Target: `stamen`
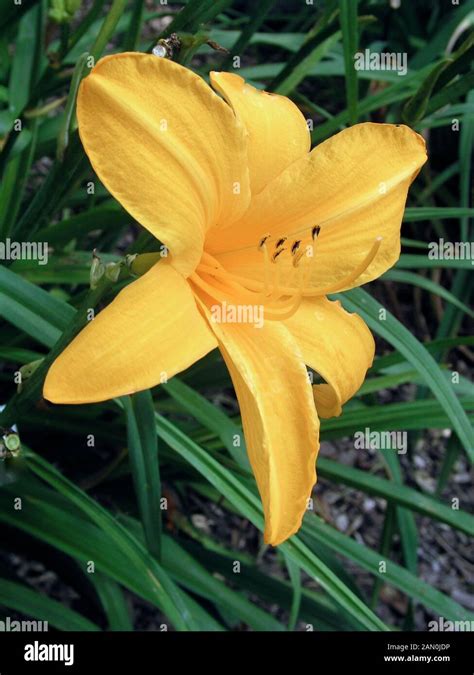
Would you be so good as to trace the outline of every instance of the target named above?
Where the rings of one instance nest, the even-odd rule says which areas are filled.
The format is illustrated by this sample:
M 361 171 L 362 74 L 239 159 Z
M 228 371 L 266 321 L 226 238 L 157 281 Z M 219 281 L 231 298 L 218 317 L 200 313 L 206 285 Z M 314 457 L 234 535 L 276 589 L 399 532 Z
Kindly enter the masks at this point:
M 266 234 L 261 238 L 259 242 L 258 247 L 260 249 L 264 246 L 266 242 L 270 237 L 271 236 L 270 234 Z
M 269 293 L 269 287 L 271 274 L 270 267 L 270 262 L 269 258 L 268 251 L 266 244 L 264 243 L 262 247 L 263 252 L 264 256 L 264 282 L 263 293 L 266 297 Z
M 287 249 L 284 247 L 275 251 L 275 252 L 272 256 L 272 262 L 275 263 L 279 255 L 285 251 Z
M 347 287 L 359 278 L 367 269 L 375 257 L 382 243 L 383 237 L 379 236 L 375 240 L 368 254 L 358 266 L 346 277 L 340 281 L 334 284 L 313 292 L 305 293 L 308 296 L 319 296 L 326 295 L 337 292 Z
M 264 282 L 229 272 L 210 254 L 204 253 L 201 261 L 196 270 L 189 278 L 190 282 L 202 290 L 208 295 L 219 302 L 250 303 L 263 305 L 265 318 L 269 320 L 285 320 L 297 311 L 304 297 L 317 297 L 329 295 L 349 287 L 366 271 L 379 251 L 383 237 L 377 237 L 368 253 L 355 269 L 343 279 L 323 288 L 316 288 L 311 285 L 311 271 L 314 264 L 314 245 L 310 244 L 301 247 L 302 240 L 295 240 L 290 249 L 280 246 L 270 255 L 265 243 L 271 235 L 266 235 L 259 246 L 264 256 Z M 290 257 L 285 263 L 277 264 L 286 250 Z M 282 274 L 288 275 L 289 285 L 282 285 Z M 310 259 L 306 262 L 302 259 L 307 257 Z M 288 267 L 289 259 L 293 264 Z
M 291 254 L 294 255 L 298 250 L 300 246 L 302 240 L 295 240 L 292 245 L 291 250 Z
M 293 258 L 293 267 L 298 267 L 299 264 L 301 260 L 304 256 L 305 254 L 304 250 L 301 250 L 296 252 Z
M 319 235 L 321 228 L 318 224 L 317 226 L 314 226 L 311 231 L 312 240 L 314 241 Z
M 283 244 L 287 241 L 287 237 L 283 237 L 278 240 L 275 246 L 275 249 L 278 249 L 283 246 Z

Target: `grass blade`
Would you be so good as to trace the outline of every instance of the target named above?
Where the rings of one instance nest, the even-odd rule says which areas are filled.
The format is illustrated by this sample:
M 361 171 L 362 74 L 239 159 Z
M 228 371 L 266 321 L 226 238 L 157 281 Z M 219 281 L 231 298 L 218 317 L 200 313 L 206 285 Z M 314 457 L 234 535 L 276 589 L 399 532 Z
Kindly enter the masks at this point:
M 151 554 L 160 560 L 161 555 L 162 512 L 161 507 L 161 489 L 158 458 L 158 445 L 154 415 L 154 406 L 151 391 L 147 390 L 122 399 L 126 416 L 129 453 L 132 475 L 147 547 Z
M 98 631 L 99 627 L 88 619 L 60 603 L 42 595 L 36 591 L 26 587 L 22 584 L 2 578 L 0 582 L 0 605 L 35 618 L 40 621 L 45 621 L 58 630 L 69 631 Z
M 156 415 L 158 434 L 165 442 L 200 473 L 218 490 L 246 517 L 261 530 L 263 530 L 263 519 L 261 503 L 256 496 L 239 480 L 165 418 Z M 296 536 L 278 547 L 315 580 L 348 612 L 368 630 L 386 630 L 385 626 L 368 608 L 362 601 L 358 598 L 323 564 L 313 554 Z
M 470 460 L 474 463 L 474 429 L 455 394 L 443 375 L 440 367 L 419 341 L 394 317 L 366 292 L 359 288 L 348 292 L 340 296 L 342 303 L 348 310 L 359 313 L 370 327 L 394 346 L 420 373 L 424 380 L 440 403 L 448 416 Z M 383 321 L 379 320 L 380 315 L 386 317 Z
M 108 621 L 108 629 L 112 631 L 129 631 L 133 630 L 133 626 L 130 617 L 128 608 L 122 591 L 120 587 L 116 582 L 100 572 L 96 572 L 90 577 L 95 587 Z
M 356 124 L 358 117 L 357 107 L 358 105 L 358 85 L 357 72 L 354 62 L 354 57 L 356 53 L 358 44 L 358 24 L 357 20 L 358 0 L 339 0 L 340 16 L 340 22 L 343 39 L 343 46 L 345 73 L 346 99 L 350 124 Z

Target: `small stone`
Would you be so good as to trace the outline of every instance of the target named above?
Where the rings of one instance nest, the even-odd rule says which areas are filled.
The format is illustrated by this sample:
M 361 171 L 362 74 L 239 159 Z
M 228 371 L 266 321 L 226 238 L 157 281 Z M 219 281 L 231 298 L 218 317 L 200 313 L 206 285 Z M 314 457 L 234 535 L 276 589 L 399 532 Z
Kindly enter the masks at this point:
M 341 514 L 337 516 L 336 521 L 336 525 L 340 531 L 344 531 L 347 530 L 349 524 L 349 520 L 346 514 Z
M 363 501 L 363 510 L 367 513 L 368 513 L 372 511 L 376 508 L 376 504 L 375 500 L 368 498 Z
M 152 54 L 158 57 L 162 58 L 166 57 L 167 53 L 167 52 L 166 48 L 162 45 L 158 44 L 152 49 Z
M 414 460 L 415 466 L 418 468 L 425 468 L 426 466 L 426 460 L 422 457 L 419 455 L 415 455 Z

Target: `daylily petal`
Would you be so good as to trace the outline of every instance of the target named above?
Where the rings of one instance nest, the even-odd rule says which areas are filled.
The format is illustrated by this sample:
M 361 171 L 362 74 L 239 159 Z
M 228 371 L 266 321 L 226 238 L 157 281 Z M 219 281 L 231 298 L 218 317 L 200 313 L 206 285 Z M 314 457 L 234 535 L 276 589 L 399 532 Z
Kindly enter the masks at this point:
M 281 323 L 267 322 L 260 328 L 241 323 L 215 323 L 209 318 L 211 327 L 214 331 L 231 376 L 239 402 L 248 455 L 257 483 L 264 509 L 265 519 L 265 542 L 277 546 L 299 529 L 311 492 L 316 480 L 315 463 L 319 445 L 319 425 L 308 377 L 300 351 L 287 328 Z
M 248 157 L 252 195 L 259 193 L 267 183 L 277 176 L 293 162 L 309 152 L 311 145 L 311 138 L 305 118 L 294 103 L 286 97 L 262 91 L 245 82 L 243 78 L 236 74 L 223 72 L 210 72 L 210 83 L 229 103 L 248 131 Z
M 363 383 L 367 370 L 372 365 L 375 349 L 375 343 L 372 335 L 365 323 L 357 314 L 349 313 L 343 309 L 339 301 L 332 302 L 325 298 L 305 299 L 296 313 L 289 319 L 284 322 L 295 339 L 302 353 L 305 363 L 323 377 L 327 384 L 318 384 L 313 387 L 315 401 L 318 413 L 321 417 L 326 418 L 341 415 L 342 405 L 354 395 Z
M 290 241 L 303 239 L 302 248 L 311 243 L 311 229 L 318 224 L 322 228 L 315 245 L 313 264 L 307 265 L 308 285 L 326 295 L 328 287 L 338 286 L 337 291 L 363 284 L 379 276 L 395 263 L 400 254 L 400 228 L 408 189 L 426 159 L 425 143 L 422 137 L 405 126 L 365 123 L 348 128 L 321 144 L 306 156 L 292 164 L 256 196 L 242 220 L 224 232 L 216 232 L 207 247 L 227 269 L 260 280 L 263 276 L 262 254 L 257 245 L 260 237 L 271 232 L 273 244 L 278 237 L 288 236 Z M 383 238 L 380 248 L 366 270 L 344 284 L 348 276 L 362 267 L 378 236 Z M 292 255 L 287 251 L 278 258 L 282 280 L 291 275 Z
M 75 404 L 97 402 L 149 388 L 187 368 L 218 345 L 215 338 L 198 309 L 188 283 L 168 262 L 159 262 L 150 271 L 123 289 L 114 300 L 91 321 L 54 362 L 49 371 L 44 386 L 44 397 L 55 403 Z
M 186 276 L 193 271 L 201 256 L 206 229 L 215 225 L 232 223 L 245 211 L 250 198 L 245 131 L 227 104 L 199 77 L 189 70 L 166 59 L 140 53 L 124 53 L 103 58 L 83 81 L 79 90 L 77 110 L 80 136 L 94 169 L 105 186 L 131 215 L 169 248 L 173 265 Z

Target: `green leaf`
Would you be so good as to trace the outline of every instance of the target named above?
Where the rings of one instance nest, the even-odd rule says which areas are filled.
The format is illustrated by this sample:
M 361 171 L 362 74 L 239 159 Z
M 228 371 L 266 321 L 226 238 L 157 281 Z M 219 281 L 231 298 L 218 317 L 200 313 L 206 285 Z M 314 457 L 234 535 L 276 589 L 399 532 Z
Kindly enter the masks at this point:
M 69 137 L 74 121 L 76 101 L 79 86 L 83 78 L 86 73 L 87 63 L 89 56 L 89 52 L 84 52 L 79 58 L 75 66 L 73 73 L 66 104 L 59 131 L 57 142 L 56 156 L 59 162 L 63 162 L 64 154 L 69 143 Z
M 340 21 L 343 39 L 343 47 L 345 70 L 345 75 L 346 97 L 349 120 L 351 124 L 356 124 L 358 117 L 357 107 L 358 103 L 358 87 L 357 72 L 354 62 L 354 57 L 357 50 L 359 37 L 358 32 L 357 12 L 358 8 L 358 0 L 339 0 L 340 16 Z
M 405 209 L 403 220 L 405 222 L 429 221 L 435 219 L 457 219 L 463 217 L 474 217 L 474 208 L 471 208 L 467 207 L 409 207 Z
M 74 309 L 65 303 L 58 300 L 43 290 L 27 282 L 4 266 L 0 266 L 0 316 L 20 330 L 26 333 L 43 345 L 51 347 L 59 337 L 65 324 L 71 320 L 75 313 Z
M 241 481 L 167 420 L 157 414 L 157 427 L 159 436 L 172 448 L 202 475 L 246 517 L 261 530 L 263 530 L 263 515 L 260 501 Z M 358 598 L 319 560 L 310 551 L 296 536 L 278 547 L 325 589 L 333 598 L 363 626 L 369 630 L 386 630 L 385 626 L 366 606 L 362 601 Z
M 448 67 L 441 75 L 436 83 L 435 90 L 436 91 L 451 82 L 457 75 L 470 69 L 474 55 L 474 32 L 471 31 L 467 38 L 451 56 L 452 63 Z
M 474 462 L 474 429 L 455 394 L 443 375 L 440 367 L 419 341 L 394 317 L 366 292 L 361 289 L 354 289 L 340 297 L 343 304 L 350 311 L 354 311 L 360 314 L 371 328 L 396 348 L 420 373 L 424 380 L 440 403 L 448 416 L 470 460 Z M 385 317 L 382 321 L 381 316 Z
M 435 399 L 424 400 L 390 404 L 365 406 L 356 408 L 347 406 L 345 413 L 341 417 L 321 420 L 321 434 L 324 439 L 339 438 L 353 434 L 368 425 L 372 430 L 417 430 L 429 428 L 444 429 L 450 425 L 450 420 L 439 402 Z M 460 402 L 464 410 L 469 411 L 469 419 L 473 419 L 474 401 L 473 397 L 462 397 Z
M 402 115 L 404 120 L 408 125 L 412 125 L 417 121 L 423 118 L 428 107 L 429 101 L 435 86 L 442 73 L 452 64 L 453 58 L 446 58 L 434 67 L 425 80 L 423 81 L 418 90 L 405 104 L 403 108 Z
M 96 590 L 108 621 L 108 629 L 112 631 L 132 631 L 133 627 L 125 598 L 121 588 L 116 582 L 108 577 L 104 574 L 96 571 L 94 574 L 90 575 L 93 584 Z
M 285 562 L 293 589 L 293 595 L 288 623 L 288 630 L 293 631 L 297 623 L 301 607 L 302 592 L 301 573 L 297 564 L 289 557 L 285 555 Z
M 439 284 L 426 277 L 413 273 L 395 269 L 385 273 L 380 279 L 385 280 L 415 285 L 427 291 L 432 294 L 440 297 L 462 310 L 467 315 L 474 319 L 474 312 L 462 302 L 454 295 Z
M 276 1 L 277 0 L 262 0 L 256 3 L 254 9 L 250 8 L 250 15 L 247 23 L 233 44 L 229 46 L 229 55 L 222 65 L 222 70 L 227 70 L 231 64 L 233 56 L 242 54 L 246 47 L 255 35 L 257 30 L 262 24 Z M 218 38 L 213 38 L 219 45 L 221 40 Z M 226 30 L 226 33 L 231 32 Z
M 471 536 L 474 536 L 474 517 L 466 512 L 454 509 L 429 496 L 403 485 L 398 481 L 394 483 L 355 468 L 346 466 L 325 458 L 319 458 L 318 463 L 319 474 L 327 478 L 354 487 L 366 493 L 381 497 L 399 505 L 445 523 Z M 395 450 L 388 450 L 386 454 L 395 452 Z
M 131 216 L 117 203 L 112 202 L 92 208 L 81 213 L 73 215 L 58 222 L 41 229 L 33 236 L 33 241 L 47 241 L 50 245 L 63 246 L 74 239 L 81 239 L 94 230 L 108 231 L 114 229 L 118 232 L 124 226 L 131 223 Z M 74 257 L 68 261 L 70 270 L 72 266 L 77 264 Z
M 444 88 L 431 98 L 425 113 L 429 115 L 446 105 L 454 102 L 474 88 L 474 71 L 461 77 L 452 84 Z
M 136 573 L 145 575 L 152 580 L 153 596 L 176 627 L 181 630 L 197 629 L 196 622 L 189 610 L 184 597 L 159 564 L 150 556 L 142 545 L 121 525 L 114 519 L 112 515 L 63 476 L 43 459 L 29 450 L 23 452 L 29 468 L 58 491 L 69 499 L 87 515 L 103 532 L 107 532 L 122 553 L 128 558 Z
M 133 4 L 132 12 L 127 32 L 124 39 L 123 48 L 124 51 L 138 51 L 138 47 L 140 38 L 140 34 L 142 27 L 144 12 L 144 0 L 136 0 Z
M 134 485 L 145 535 L 145 539 L 148 550 L 160 561 L 161 555 L 162 512 L 161 507 L 161 489 L 158 458 L 158 446 L 155 422 L 153 399 L 149 389 L 122 399 L 126 415 L 129 455 Z
M 186 31 L 190 33 L 197 31 L 202 23 L 212 20 L 215 16 L 229 5 L 232 0 L 190 0 L 183 9 L 177 13 L 172 22 L 166 28 L 159 37 L 164 38 L 168 37 L 174 32 L 179 32 Z
M 101 56 L 115 30 L 116 27 L 127 5 L 127 0 L 113 0 L 94 42 L 90 50 L 91 57 L 92 56 L 96 62 Z
M 125 555 L 122 547 L 111 538 L 107 528 L 101 528 L 80 516 L 73 503 L 54 492 L 41 487 L 29 480 L 22 479 L 21 486 L 18 482 L 11 493 L 8 488 L 0 491 L 0 520 L 31 534 L 79 560 L 82 568 L 93 560 L 96 569 L 105 573 L 165 613 L 174 625 L 181 630 L 187 629 L 183 623 L 189 621 L 192 630 L 222 630 L 221 626 L 196 602 L 183 591 L 179 590 L 170 579 L 167 584 L 174 588 L 173 595 L 179 595 L 180 599 L 175 612 L 171 606 L 172 614 L 168 614 L 162 601 L 161 593 L 157 593 L 155 570 L 156 562 L 150 556 L 148 570 L 143 570 L 130 555 Z M 22 518 L 18 519 L 12 508 L 12 501 L 18 494 L 20 489 L 22 497 Z M 184 602 L 185 612 L 181 620 L 176 614 Z M 137 551 L 142 546 L 137 541 Z
M 0 605 L 35 618 L 40 621 L 44 621 L 59 630 L 68 631 L 99 631 L 99 627 L 91 621 L 55 600 L 42 595 L 38 592 L 27 587 L 22 584 L 0 578 Z
M 449 268 L 461 270 L 472 270 L 473 267 L 472 262 L 469 258 L 465 259 L 435 258 L 431 259 L 426 255 L 406 254 L 402 254 L 399 259 L 396 266 L 397 268 L 410 269 L 437 268 Z M 452 292 L 454 293 L 454 287 Z
M 24 14 L 20 21 L 15 43 L 15 54 L 11 71 L 9 85 L 9 104 L 15 116 L 19 117 L 29 100 L 32 89 L 34 85 L 40 58 L 39 50 L 42 32 L 40 27 L 42 9 L 41 4 L 37 4 Z
M 166 392 L 188 412 L 204 426 L 214 431 L 221 440 L 237 464 L 249 471 L 251 470 L 245 447 L 245 440 L 242 431 L 229 419 L 227 415 L 209 402 L 191 388 L 176 378 L 175 378 L 163 386 Z
M 390 553 L 392 545 L 393 537 L 395 533 L 396 521 L 396 510 L 392 504 L 388 504 L 386 509 L 385 514 L 379 550 L 380 556 L 382 558 L 387 558 Z M 382 577 L 377 577 L 375 580 L 370 603 L 371 608 L 375 610 L 377 606 L 380 591 L 383 585 Z
M 215 577 L 170 536 L 164 535 L 163 540 L 163 563 L 175 581 L 197 595 L 234 613 L 256 631 L 284 631 L 284 626 L 270 615 L 248 600 L 241 594 L 229 588 L 220 580 Z M 144 536 L 137 521 L 127 517 L 122 520 L 139 540 Z M 235 557 L 228 563 L 233 577 L 238 576 L 232 573 Z
M 445 595 L 402 567 L 387 559 L 385 572 L 380 571 L 381 554 L 358 543 L 320 520 L 316 515 L 306 521 L 304 525 L 304 535 L 305 541 L 325 542 L 341 555 L 345 556 L 384 581 L 393 585 L 411 597 L 420 601 L 423 605 L 432 609 L 440 615 L 450 620 L 472 620 L 473 616 L 469 611 Z
M 23 150 L 13 156 L 4 173 L 2 185 L 0 191 L 0 240 L 6 240 L 11 234 L 15 225 L 26 187 L 27 178 L 33 162 L 37 141 L 37 135 L 38 128 L 37 121 L 33 120 L 30 125 L 31 132 L 27 127 L 20 133 L 20 137 L 24 137 L 26 133 L 29 134 L 29 141 Z

